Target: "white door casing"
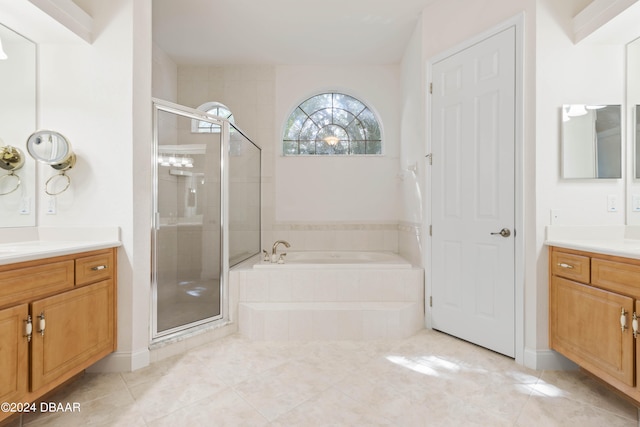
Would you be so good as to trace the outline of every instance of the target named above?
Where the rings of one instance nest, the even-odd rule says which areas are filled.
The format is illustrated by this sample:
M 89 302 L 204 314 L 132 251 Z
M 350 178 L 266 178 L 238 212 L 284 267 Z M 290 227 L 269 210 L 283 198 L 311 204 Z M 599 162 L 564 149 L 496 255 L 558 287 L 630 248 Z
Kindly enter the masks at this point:
M 431 150 L 432 154 L 431 185 L 432 211 L 431 264 L 431 324 L 434 328 L 509 356 L 515 357 L 515 217 L 516 65 L 516 28 L 511 26 L 433 64 L 433 85 L 431 99 Z M 508 237 L 496 233 L 504 229 L 509 231 Z

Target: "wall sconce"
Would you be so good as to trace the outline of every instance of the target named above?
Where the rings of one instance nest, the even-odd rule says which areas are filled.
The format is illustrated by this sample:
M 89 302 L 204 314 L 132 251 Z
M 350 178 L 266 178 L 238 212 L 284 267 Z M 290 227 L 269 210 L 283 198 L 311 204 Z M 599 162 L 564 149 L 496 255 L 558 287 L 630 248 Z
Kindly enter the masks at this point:
M 27 150 L 34 159 L 61 172 L 52 176 L 45 182 L 45 194 L 53 196 L 57 195 L 67 190 L 71 182 L 69 177 L 65 172 L 74 166 L 76 161 L 76 157 L 72 150 L 71 145 L 65 137 L 58 132 L 46 130 L 42 130 L 33 133 L 27 140 Z M 51 187 L 55 177 L 60 177 L 66 179 L 66 184 L 60 191 L 53 191 Z

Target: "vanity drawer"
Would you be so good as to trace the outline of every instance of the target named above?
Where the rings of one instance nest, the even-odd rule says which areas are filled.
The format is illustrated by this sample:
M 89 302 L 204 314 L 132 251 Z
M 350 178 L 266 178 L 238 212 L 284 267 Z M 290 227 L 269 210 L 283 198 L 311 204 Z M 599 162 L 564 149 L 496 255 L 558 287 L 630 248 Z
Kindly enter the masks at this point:
M 26 267 L 10 269 L 0 273 L 0 307 L 28 301 L 32 299 L 73 288 L 74 284 L 74 264 L 73 260 L 62 261 Z
M 114 274 L 114 258 L 112 249 L 104 252 L 89 256 L 78 258 L 75 260 L 76 272 L 76 286 L 80 286 L 111 278 Z
M 589 283 L 591 275 L 590 272 L 590 258 L 587 256 L 578 255 L 554 250 L 552 254 L 551 267 L 552 274 L 558 276 L 570 279 L 578 282 Z
M 592 276 L 591 281 L 593 285 L 611 291 L 637 298 L 640 298 L 640 265 L 631 264 L 596 258 L 592 258 Z

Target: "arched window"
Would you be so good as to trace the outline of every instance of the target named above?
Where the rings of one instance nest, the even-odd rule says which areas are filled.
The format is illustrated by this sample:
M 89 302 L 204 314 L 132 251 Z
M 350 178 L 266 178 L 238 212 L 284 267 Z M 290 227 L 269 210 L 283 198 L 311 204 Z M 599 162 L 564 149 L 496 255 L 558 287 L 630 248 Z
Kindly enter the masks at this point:
M 290 115 L 285 126 L 283 138 L 283 156 L 295 155 L 382 155 L 382 144 L 380 127 L 374 113 L 363 103 L 354 97 L 340 93 L 323 93 L 314 96 L 301 103 Z
M 208 113 L 214 115 L 227 119 L 230 123 L 234 124 L 234 118 L 232 113 L 225 105 L 218 102 L 208 102 L 197 107 L 197 109 Z M 220 126 L 204 121 L 192 120 L 191 131 L 194 133 L 220 133 Z

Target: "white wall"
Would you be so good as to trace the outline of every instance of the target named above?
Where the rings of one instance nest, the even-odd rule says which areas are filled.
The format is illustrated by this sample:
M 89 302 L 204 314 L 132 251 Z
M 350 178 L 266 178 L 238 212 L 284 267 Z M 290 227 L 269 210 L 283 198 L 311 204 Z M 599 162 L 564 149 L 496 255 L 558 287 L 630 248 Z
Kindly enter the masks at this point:
M 288 239 L 295 249 L 371 249 L 397 251 L 397 245 L 399 148 L 399 66 L 362 67 L 254 66 L 245 65 L 203 66 L 180 65 L 178 69 L 178 103 L 194 108 L 208 101 L 221 102 L 230 108 L 239 127 L 262 148 L 262 247 L 267 248 L 277 239 Z M 381 157 L 318 158 L 283 158 L 281 154 L 282 128 L 290 112 L 306 98 L 325 90 L 339 90 L 361 99 L 380 116 L 383 128 L 385 143 L 385 155 Z
M 548 335 L 548 270 L 547 249 L 543 246 L 545 227 L 550 224 L 550 213 L 552 209 L 561 211 L 559 224 L 590 225 L 621 225 L 625 223 L 624 208 L 615 213 L 607 212 L 607 195 L 616 195 L 621 203 L 625 198 L 625 180 L 564 180 L 559 177 L 561 116 L 558 108 L 563 104 L 624 104 L 624 45 L 595 44 L 584 42 L 574 45 L 571 40 L 572 28 L 571 18 L 586 6 L 584 1 L 559 2 L 552 0 L 538 0 L 537 15 L 536 120 L 536 233 L 535 238 L 536 254 L 527 258 L 527 265 L 537 268 L 536 293 L 536 304 L 537 328 L 534 342 L 529 341 L 532 348 L 547 349 Z
M 149 288 L 150 171 L 151 113 L 151 1 L 117 0 L 109 2 L 94 1 L 93 10 L 95 40 L 92 45 L 80 40 L 73 43 L 42 43 L 39 47 L 39 127 L 57 130 L 69 139 L 78 157 L 77 164 L 68 174 L 72 180 L 70 189 L 57 197 L 57 215 L 45 215 L 43 211 L 49 198 L 41 192 L 39 201 L 38 225 L 51 227 L 112 225 L 120 227 L 122 244 L 118 259 L 118 353 L 112 357 L 115 369 L 138 367 L 148 362 Z M 54 171 L 42 165 L 39 169 L 39 189 Z
M 562 223 L 585 224 L 624 224 L 624 212 L 610 213 L 606 211 L 607 194 L 614 194 L 624 201 L 624 180 L 590 181 L 569 181 L 560 179 L 560 105 L 570 103 L 620 104 L 623 99 L 623 69 L 624 59 L 622 46 L 584 44 L 576 45 L 572 44 L 572 18 L 588 4 L 590 0 L 575 0 L 559 2 L 552 0 L 495 0 L 480 2 L 469 0 L 456 0 L 447 2 L 437 2 L 424 9 L 421 27 L 422 60 L 426 60 L 440 54 L 522 12 L 525 16 L 524 87 L 525 116 L 524 121 L 524 206 L 524 237 L 525 241 L 524 272 L 525 322 L 524 329 L 525 363 L 533 367 L 541 367 L 545 362 L 548 337 L 548 291 L 547 252 L 544 246 L 544 231 L 549 222 L 551 209 L 560 209 Z M 408 70 L 403 76 L 404 93 L 402 102 L 411 103 L 411 93 L 420 88 Z M 405 55 L 406 64 L 414 62 L 415 47 L 411 44 Z M 409 200 L 403 204 L 407 207 L 413 203 L 409 194 Z M 403 138 L 403 145 L 414 143 Z
M 271 156 L 274 170 L 272 181 L 265 184 L 262 198 L 273 205 L 266 211 L 267 225 L 274 224 L 265 234 L 265 245 L 277 239 L 287 239 L 296 250 L 378 250 L 397 251 L 398 232 L 399 190 L 400 112 L 400 70 L 397 65 L 381 66 L 303 66 L 289 65 L 276 68 L 276 106 L 274 116 L 274 131 L 271 136 L 272 146 Z M 383 133 L 383 156 L 368 157 L 358 156 L 341 157 L 317 156 L 283 157 L 281 147 L 284 125 L 291 112 L 302 102 L 312 96 L 325 91 L 336 91 L 351 95 L 365 103 L 378 117 Z
M 429 208 L 426 204 L 427 189 L 431 185 L 426 181 L 429 177 L 425 143 L 426 137 L 425 130 L 425 96 L 426 92 L 425 75 L 425 64 L 422 54 L 422 20 L 417 25 L 404 53 L 401 64 L 401 73 L 402 93 L 400 127 L 401 142 L 400 151 L 400 163 L 401 173 L 403 177 L 400 183 L 401 189 L 401 194 L 399 210 L 399 219 L 401 224 L 398 241 L 398 252 L 415 265 L 423 265 L 423 261 L 426 242 L 422 224 L 430 218 Z M 414 164 L 417 170 L 415 174 L 407 169 Z
M 178 68 L 176 63 L 161 49 L 154 43 L 152 49 L 152 96 L 156 98 L 176 103 L 178 99 Z
M 278 142 L 275 152 L 276 179 L 275 198 L 275 222 L 396 222 L 398 217 L 398 158 L 400 150 L 399 114 L 400 106 L 399 67 L 393 66 L 354 67 L 334 66 L 278 66 L 276 86 L 277 99 L 275 119 L 276 129 L 274 140 Z M 379 157 L 282 156 L 280 148 L 284 125 L 291 112 L 304 100 L 323 91 L 339 91 L 353 96 L 361 100 L 378 115 L 383 132 L 384 155 Z

